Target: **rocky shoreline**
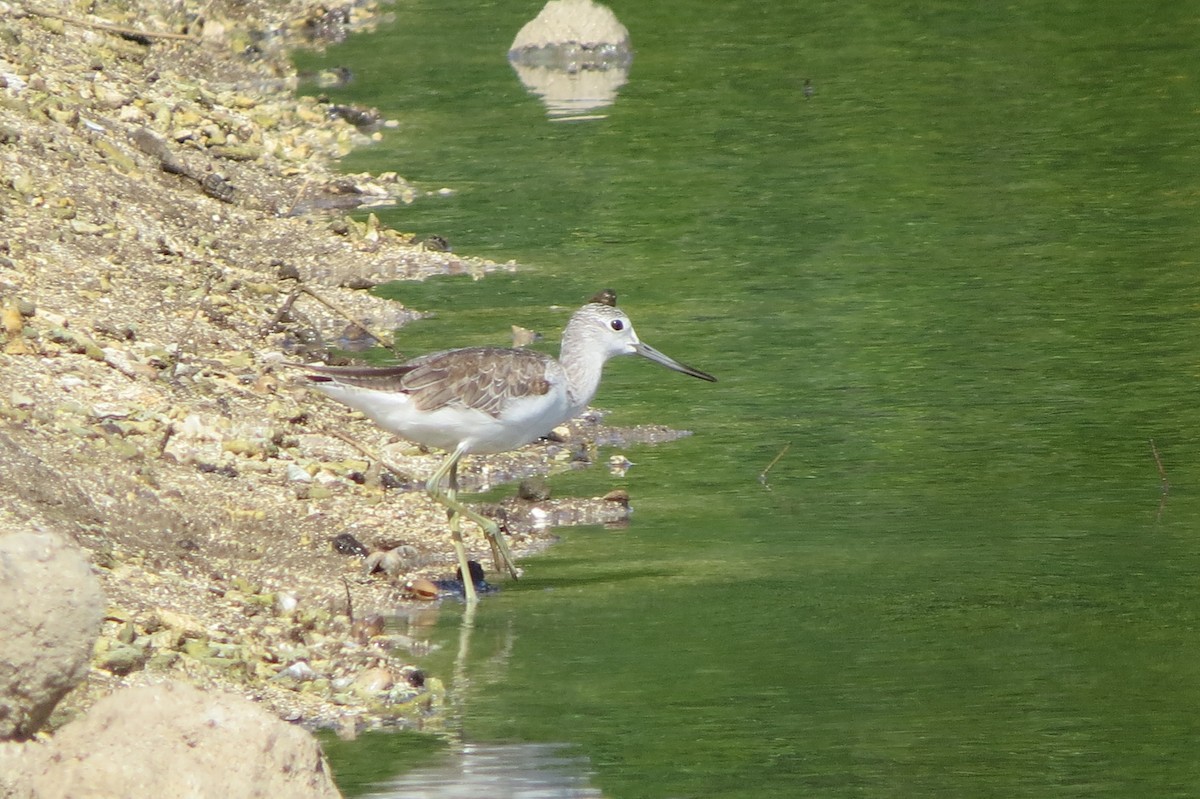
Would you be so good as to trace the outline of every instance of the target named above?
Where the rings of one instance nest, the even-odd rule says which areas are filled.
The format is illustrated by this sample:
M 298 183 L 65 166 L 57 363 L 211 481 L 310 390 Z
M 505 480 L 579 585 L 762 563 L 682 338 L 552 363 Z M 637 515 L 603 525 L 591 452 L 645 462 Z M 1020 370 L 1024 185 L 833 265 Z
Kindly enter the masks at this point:
M 366 291 L 384 281 L 463 273 L 477 276 L 514 266 L 458 256 L 332 209 L 420 201 L 423 193 L 395 175 L 337 174 L 336 158 L 376 136 L 377 114 L 340 111 L 296 94 L 289 49 L 334 41 L 379 19 L 373 3 L 336 7 L 299 0 L 101 2 L 0 0 L 0 346 L 0 542 L 31 533 L 83 553 L 105 599 L 89 646 L 86 674 L 48 718 L 33 723 L 0 675 L 0 720 L 25 718 L 0 738 L 47 741 L 49 730 L 83 724 L 113 691 L 154 690 L 181 697 L 187 685 L 249 697 L 278 718 L 353 734 L 364 727 L 393 724 L 438 728 L 442 684 L 404 662 L 404 646 L 420 646 L 420 631 L 383 625 L 379 619 L 428 602 L 428 582 L 453 570 L 444 514 L 415 489 L 439 457 L 388 437 L 369 423 L 307 392 L 281 367 L 284 361 L 322 358 L 329 348 L 389 342 L 391 330 L 420 315 Z M 467 488 L 540 473 L 589 459 L 589 442 L 609 433 L 592 417 L 559 431 L 558 440 L 465 465 Z M 627 511 L 622 496 L 558 503 L 529 492 L 489 511 L 505 516 L 517 556 L 547 545 L 547 521 L 619 521 Z M 649 428 L 624 433 L 641 441 L 670 434 Z M 481 560 L 487 545 L 472 532 L 467 544 Z M 0 793 L 26 794 L 0 776 Z M 0 745 L 0 764 L 15 750 L 27 744 Z M 74 591 L 39 580 L 32 590 Z

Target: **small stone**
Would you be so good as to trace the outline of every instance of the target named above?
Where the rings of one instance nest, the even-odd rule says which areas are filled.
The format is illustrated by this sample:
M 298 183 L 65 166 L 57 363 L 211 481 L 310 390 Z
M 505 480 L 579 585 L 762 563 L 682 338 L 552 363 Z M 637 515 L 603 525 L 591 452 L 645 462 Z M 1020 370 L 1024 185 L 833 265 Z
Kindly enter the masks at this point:
M 22 173 L 12 178 L 11 181 L 12 188 L 19 194 L 27 197 L 34 194 L 38 189 L 38 184 L 34 178 L 28 174 Z
M 286 475 L 288 480 L 292 482 L 308 483 L 312 481 L 312 475 L 302 467 L 294 463 L 289 463 L 286 469 Z
M 393 549 L 378 551 L 370 554 L 366 559 L 363 571 L 367 574 L 372 574 L 376 572 L 382 572 L 393 577 L 403 571 L 406 565 L 403 549 L 398 547 Z
M 101 402 L 92 406 L 91 411 L 91 415 L 99 419 L 123 419 L 128 417 L 131 412 L 128 407 L 115 403 Z
M 23 315 L 20 310 L 18 303 L 8 303 L 0 312 L 0 321 L 6 334 L 11 337 L 21 336 L 24 328 Z
M 245 144 L 224 144 L 210 148 L 214 155 L 228 160 L 239 161 L 256 161 L 264 155 L 264 149 L 260 146 Z
M 411 598 L 429 601 L 435 600 L 438 596 L 438 589 L 436 584 L 429 580 L 424 578 L 419 578 L 410 581 L 404 585 L 405 594 Z
M 393 686 L 395 681 L 390 671 L 382 667 L 373 667 L 361 671 L 351 685 L 351 690 L 361 696 L 368 696 L 385 692 Z
M 114 167 L 124 174 L 131 174 L 137 171 L 137 166 L 134 160 L 123 151 L 111 143 L 102 139 L 97 144 L 97 148 Z
M 195 639 L 188 639 L 182 647 L 182 653 L 193 659 L 202 660 L 211 657 L 213 653 L 213 650 L 206 641 Z
M 146 650 L 140 647 L 126 644 L 117 644 L 111 648 L 97 659 L 96 666 L 119 676 L 126 675 L 142 668 L 145 664 L 148 656 Z
M 46 115 L 56 122 L 66 125 L 74 126 L 79 120 L 79 113 L 77 108 L 73 107 L 62 107 L 50 106 L 46 108 Z
M 404 678 L 412 688 L 419 688 L 425 687 L 426 675 L 420 668 L 413 666 L 404 666 L 401 671 Z
M 351 630 L 352 637 L 361 644 L 365 644 L 372 638 L 384 634 L 386 623 L 384 617 L 378 614 L 371 614 L 364 618 L 356 619 L 352 625 Z
M 298 499 L 316 500 L 327 499 L 333 496 L 333 491 L 328 487 L 316 485 L 303 484 L 297 487 L 296 495 Z
M 629 503 L 629 496 L 628 491 L 621 489 L 616 489 L 605 494 L 602 498 L 604 501 L 616 503 L 628 507 Z
M 137 636 L 136 629 L 131 621 L 126 621 L 117 634 L 117 640 L 124 644 L 132 644 Z
M 331 545 L 334 551 L 344 555 L 354 555 L 365 558 L 369 553 L 366 547 L 360 542 L 350 533 L 344 532 L 331 539 Z
M 343 741 L 353 741 L 357 739 L 358 735 L 357 721 L 352 716 L 344 715 L 337 722 L 335 732 L 338 738 Z
M 308 663 L 302 660 L 299 660 L 280 671 L 276 676 L 278 678 L 285 678 L 300 681 L 308 681 L 313 679 L 317 676 L 316 673 Z
M 244 439 L 232 439 L 222 442 L 222 450 L 238 455 L 251 456 L 263 454 L 263 449 L 260 444 Z
M 552 494 L 548 484 L 544 479 L 538 478 L 528 478 L 520 482 L 517 494 L 518 498 L 524 501 L 533 502 L 538 502 L 548 500 Z
M 634 464 L 622 455 L 616 454 L 609 457 L 608 465 L 609 473 L 617 477 L 623 477 Z
M 191 638 L 199 638 L 204 636 L 205 632 L 204 626 L 200 620 L 188 614 L 174 611 L 159 607 L 153 614 L 153 622 L 147 625 L 147 629 L 170 629 Z
M 280 615 L 289 615 L 297 609 L 298 605 L 298 600 L 294 593 L 282 592 L 277 595 L 275 602 L 275 606 L 276 612 Z

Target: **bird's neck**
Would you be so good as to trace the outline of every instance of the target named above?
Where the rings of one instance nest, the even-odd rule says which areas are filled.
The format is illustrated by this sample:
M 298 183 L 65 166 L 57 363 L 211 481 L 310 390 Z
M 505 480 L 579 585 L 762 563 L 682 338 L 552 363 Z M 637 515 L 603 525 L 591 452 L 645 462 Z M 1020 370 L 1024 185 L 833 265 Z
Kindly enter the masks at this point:
M 569 326 L 564 332 L 561 344 L 559 361 L 567 377 L 567 391 L 574 415 L 581 412 L 588 404 L 597 392 L 606 358 L 604 354 L 593 347 L 588 347 L 586 340 Z

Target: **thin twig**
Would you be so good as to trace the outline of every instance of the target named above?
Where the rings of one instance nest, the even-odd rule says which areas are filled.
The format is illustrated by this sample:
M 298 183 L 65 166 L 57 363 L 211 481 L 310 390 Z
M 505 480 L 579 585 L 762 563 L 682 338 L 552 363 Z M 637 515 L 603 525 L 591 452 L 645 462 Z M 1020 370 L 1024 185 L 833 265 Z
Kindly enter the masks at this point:
M 164 456 L 167 447 L 171 438 L 176 432 L 174 424 L 169 423 L 166 427 L 157 447 L 158 451 L 158 457 L 161 458 Z
M 381 336 L 377 335 L 359 320 L 331 301 L 317 293 L 307 286 L 302 286 L 297 290 L 310 296 L 334 312 L 347 320 L 353 325 L 361 330 L 381 345 L 385 342 Z
M 784 445 L 780 451 L 770 462 L 759 475 L 759 482 L 765 487 L 769 488 L 767 480 L 770 471 L 782 458 L 790 448 L 790 441 Z
M 414 482 L 412 477 L 389 463 L 383 457 L 373 450 L 357 441 L 348 435 L 338 430 L 327 429 L 323 432 L 339 439 L 353 448 L 370 460 L 375 461 L 406 483 Z
M 353 628 L 354 618 L 351 593 L 348 580 L 343 575 L 342 580 L 345 589 L 347 608 L 347 615 L 349 623 Z
M 291 311 L 294 304 L 300 293 L 299 289 L 290 292 L 284 301 L 274 314 L 270 322 L 263 326 L 260 332 L 260 336 L 264 337 L 278 329 L 278 327 Z
M 148 31 L 120 26 L 107 23 L 98 23 L 47 11 L 26 7 L 25 12 L 38 16 L 56 19 L 71 24 L 126 36 L 190 41 L 200 41 L 197 37 L 191 35 L 168 32 L 160 32 Z
M 1159 452 L 1152 437 L 1149 441 L 1151 450 L 1160 478 L 1162 494 L 1169 494 L 1170 484 Z
M 285 216 L 291 216 L 303 198 L 312 182 L 312 176 L 307 176 L 296 194 L 294 199 L 283 215 Z
M 176 364 L 181 360 L 183 343 L 191 334 L 198 317 L 213 288 L 214 273 L 210 271 L 206 276 L 203 288 L 190 317 L 182 333 L 175 342 L 174 351 L 174 357 Z
M 1169 495 L 1170 486 L 1162 460 L 1153 438 L 1149 438 L 1149 442 L 1152 454 L 1160 477 L 1161 493 L 1160 500 L 1156 514 L 1156 522 L 1160 521 Z

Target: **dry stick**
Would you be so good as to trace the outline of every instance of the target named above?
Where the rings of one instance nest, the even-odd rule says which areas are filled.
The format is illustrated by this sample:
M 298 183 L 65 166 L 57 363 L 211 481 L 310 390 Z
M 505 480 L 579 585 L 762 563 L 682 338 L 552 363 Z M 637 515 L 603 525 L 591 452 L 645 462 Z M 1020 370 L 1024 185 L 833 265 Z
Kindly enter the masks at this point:
M 264 336 L 273 331 L 292 310 L 295 303 L 301 293 L 306 294 L 347 320 L 380 344 L 384 344 L 383 338 L 368 328 L 365 324 L 337 305 L 308 287 L 302 285 L 291 292 L 273 316 L 270 322 L 263 326 L 260 335 Z
M 158 456 L 156 457 L 163 458 L 170 440 L 176 431 L 173 423 L 169 423 L 166 427 L 157 447 L 158 451 Z
M 780 451 L 765 468 L 759 475 L 759 482 L 765 486 L 767 485 L 767 477 L 770 470 L 777 464 L 790 448 L 790 442 L 787 442 Z
M 202 292 L 182 334 L 175 343 L 173 355 L 176 364 L 181 360 L 183 343 L 191 334 L 193 328 L 206 300 L 211 292 L 213 285 L 214 274 L 210 271 L 206 277 Z
M 312 175 L 306 177 L 303 183 L 299 189 L 293 201 L 286 211 L 284 216 L 291 216 L 303 198 L 312 182 Z
M 354 618 L 351 593 L 348 580 L 343 576 L 341 579 L 343 583 L 346 595 L 347 611 L 347 615 L 349 623 L 353 628 Z
M 387 469 L 406 483 L 414 482 L 412 476 L 400 470 L 383 459 L 381 455 L 338 430 L 325 429 L 326 433 L 341 440 L 369 459 L 377 462 Z
M 1149 441 L 1152 453 L 1159 473 L 1161 485 L 1161 495 L 1156 514 L 1156 522 L 1161 519 L 1169 494 L 1170 485 L 1159 453 L 1152 437 Z
M 348 320 L 352 324 L 374 339 L 380 344 L 383 344 L 383 339 L 368 328 L 367 326 L 331 301 L 323 297 L 307 286 L 302 286 L 297 290 L 310 296 L 337 314 Z
M 200 41 L 197 37 L 186 34 L 147 31 L 104 23 L 91 22 L 77 18 L 37 9 L 26 7 L 25 12 L 38 16 L 56 19 L 75 25 L 118 34 L 137 37 L 167 39 L 190 41 Z
M 275 313 L 270 321 L 261 329 L 260 336 L 264 337 L 270 333 L 275 331 L 279 325 L 290 312 L 296 300 L 299 296 L 300 292 L 298 289 L 291 292 Z
M 1170 486 L 1160 454 L 1152 437 L 1149 442 L 1154 460 L 1160 477 L 1162 492 L 1165 495 L 1169 493 Z

